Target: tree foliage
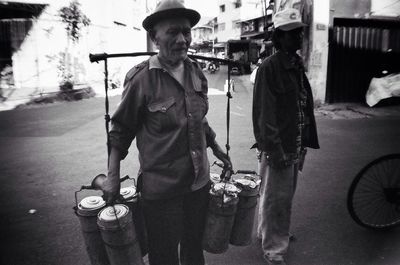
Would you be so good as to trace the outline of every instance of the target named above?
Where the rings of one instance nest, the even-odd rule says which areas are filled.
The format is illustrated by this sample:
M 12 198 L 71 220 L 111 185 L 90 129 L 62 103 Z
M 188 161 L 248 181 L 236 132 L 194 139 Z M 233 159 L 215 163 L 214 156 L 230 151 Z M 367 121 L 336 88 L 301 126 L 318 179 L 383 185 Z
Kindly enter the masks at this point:
M 59 16 L 60 16 L 63 23 L 65 23 L 65 28 L 69 37 L 73 40 L 71 41 L 77 42 L 81 36 L 81 29 L 86 26 L 89 26 L 91 22 L 89 18 L 80 10 L 80 4 L 77 0 L 73 0 L 68 7 L 62 7 L 59 11 Z

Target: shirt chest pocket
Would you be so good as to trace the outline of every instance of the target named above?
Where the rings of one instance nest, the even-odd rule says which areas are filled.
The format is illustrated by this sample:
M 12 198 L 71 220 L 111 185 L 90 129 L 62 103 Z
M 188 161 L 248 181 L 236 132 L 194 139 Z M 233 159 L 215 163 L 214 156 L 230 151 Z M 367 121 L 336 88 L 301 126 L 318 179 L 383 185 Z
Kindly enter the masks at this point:
M 178 121 L 176 107 L 176 102 L 174 96 L 166 99 L 150 103 L 147 108 L 149 113 L 148 118 L 149 126 L 154 129 L 158 131 L 168 131 L 173 129 L 178 126 Z
M 207 81 L 206 79 L 202 80 L 199 78 L 194 86 L 194 91 L 193 95 L 191 99 L 193 106 L 197 111 L 199 115 L 199 119 L 201 119 L 202 120 L 207 113 L 209 108 L 207 94 L 202 91 L 206 91 L 207 89 Z
M 195 95 L 193 100 L 193 104 L 195 108 L 199 114 L 200 115 L 200 119 L 204 119 L 202 118 L 207 114 L 209 106 L 208 105 L 208 101 L 207 97 L 203 94 L 198 92 L 195 92 Z

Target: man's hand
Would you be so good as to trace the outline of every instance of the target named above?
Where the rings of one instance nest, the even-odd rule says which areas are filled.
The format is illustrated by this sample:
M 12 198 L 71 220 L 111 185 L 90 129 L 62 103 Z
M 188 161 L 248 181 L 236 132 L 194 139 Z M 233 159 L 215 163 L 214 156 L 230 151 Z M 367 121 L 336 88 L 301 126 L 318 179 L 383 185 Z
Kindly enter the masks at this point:
M 103 187 L 102 188 L 104 200 L 105 200 L 107 205 L 111 205 L 115 203 L 115 202 L 120 196 L 120 185 L 119 176 L 111 176 L 113 177 L 108 176 L 103 183 Z
M 220 160 L 222 161 L 224 165 L 221 177 L 225 179 L 225 180 L 229 180 L 233 172 L 232 168 L 232 164 L 230 160 L 230 158 L 227 154 L 223 152 L 221 148 L 217 148 L 219 149 L 213 150 L 213 154 Z
M 287 162 L 287 158 L 282 148 L 278 148 L 277 150 L 270 155 L 270 158 L 271 166 L 277 168 L 283 168 L 287 166 L 286 164 Z
M 214 151 L 213 153 L 218 159 L 222 161 L 224 165 L 224 169 L 232 169 L 232 164 L 230 160 L 230 157 L 225 153 L 221 150 L 216 150 L 218 151 Z
M 229 156 L 225 153 L 224 152 L 218 144 L 219 143 L 214 142 L 212 146 L 209 146 L 212 148 L 214 156 L 218 158 L 219 160 L 223 162 L 225 171 L 226 170 L 232 170 L 232 164 Z

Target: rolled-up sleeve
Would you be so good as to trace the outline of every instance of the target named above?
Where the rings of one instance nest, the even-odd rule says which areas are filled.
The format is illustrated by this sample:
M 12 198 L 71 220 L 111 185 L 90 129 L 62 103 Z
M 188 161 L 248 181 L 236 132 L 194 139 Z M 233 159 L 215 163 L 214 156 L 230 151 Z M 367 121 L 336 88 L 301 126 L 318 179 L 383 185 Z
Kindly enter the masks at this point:
M 127 80 L 126 78 L 124 85 L 124 90 L 121 101 L 111 119 L 112 123 L 111 124 L 112 126 L 110 131 L 109 140 L 110 147 L 114 147 L 120 151 L 122 159 L 124 159 L 128 153 L 129 148 L 136 135 L 136 133 L 141 125 L 142 119 L 143 99 L 143 95 L 141 87 L 137 83 L 132 80 Z
M 274 78 L 274 74 L 270 66 L 263 64 L 258 69 L 255 82 L 253 96 L 253 111 L 252 115 L 253 121 L 253 129 L 255 138 L 259 149 L 268 152 L 274 152 L 282 150 L 281 140 L 279 136 L 279 131 L 277 123 L 277 96 L 274 90 L 274 82 L 272 79 Z

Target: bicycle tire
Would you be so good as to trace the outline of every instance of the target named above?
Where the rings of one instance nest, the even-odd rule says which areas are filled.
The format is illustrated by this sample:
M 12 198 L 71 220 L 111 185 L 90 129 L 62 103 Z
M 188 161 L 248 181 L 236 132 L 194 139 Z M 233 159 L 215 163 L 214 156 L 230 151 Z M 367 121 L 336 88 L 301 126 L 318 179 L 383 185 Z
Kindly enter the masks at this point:
M 400 189 L 400 153 L 384 155 L 374 160 L 361 169 L 352 182 L 347 195 L 347 207 L 351 217 L 358 224 L 369 229 L 382 230 L 391 228 L 400 225 L 400 206 L 399 202 L 395 203 L 388 201 L 384 193 L 384 189 L 391 188 Z

